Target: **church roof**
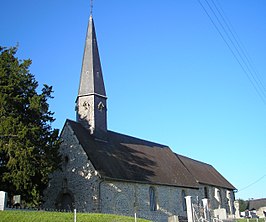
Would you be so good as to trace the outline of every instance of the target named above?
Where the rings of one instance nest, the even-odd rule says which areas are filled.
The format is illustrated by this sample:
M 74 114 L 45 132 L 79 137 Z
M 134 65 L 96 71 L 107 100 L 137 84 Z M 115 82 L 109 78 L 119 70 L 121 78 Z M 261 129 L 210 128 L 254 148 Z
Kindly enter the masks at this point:
M 263 198 L 259 199 L 252 199 L 247 201 L 248 203 L 247 208 L 248 210 L 252 210 L 256 209 L 254 210 L 259 210 L 259 208 L 264 207 L 266 207 L 266 198 Z
M 223 177 L 213 166 L 206 163 L 201 162 L 181 155 L 177 155 L 178 157 L 186 167 L 189 171 L 199 183 L 222 187 L 234 190 L 237 189 Z
M 198 188 L 200 182 L 230 189 L 236 189 L 228 182 L 210 165 L 190 159 L 186 157 L 176 154 L 167 146 L 159 144 L 110 131 L 107 131 L 107 140 L 105 141 L 95 139 L 80 123 L 69 120 L 65 123 L 70 126 L 95 168 L 103 178 L 117 180 L 147 183 L 186 187 L 194 188 Z

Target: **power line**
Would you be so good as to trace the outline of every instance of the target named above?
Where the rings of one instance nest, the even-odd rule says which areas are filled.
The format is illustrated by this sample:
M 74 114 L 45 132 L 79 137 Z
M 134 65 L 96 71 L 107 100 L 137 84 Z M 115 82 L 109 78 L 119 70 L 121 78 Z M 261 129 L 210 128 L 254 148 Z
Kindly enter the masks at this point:
M 239 42 L 237 38 L 234 34 L 230 26 L 223 15 L 224 14 L 221 7 L 222 6 L 218 7 L 213 0 L 212 0 L 212 6 L 208 0 L 205 0 L 207 6 L 205 7 L 201 0 L 197 0 L 206 14 L 223 40 L 226 44 L 232 54 L 244 72 L 247 77 L 249 81 L 264 104 L 266 105 L 266 91 L 262 81 L 261 82 L 260 77 L 254 66 L 249 58 L 248 53 L 245 53 L 245 51 Z
M 227 17 L 225 13 L 220 5 L 218 0 L 216 0 L 218 4 L 219 10 L 217 7 L 217 10 L 221 16 L 229 30 L 236 42 L 240 49 L 244 55 L 246 59 L 256 76 L 257 76 L 260 83 L 264 91 L 266 92 L 266 89 L 261 80 L 262 76 L 261 75 L 256 68 L 249 54 L 244 45 L 241 41 L 232 24 L 228 18 Z M 217 5 L 212 1 L 214 4 L 216 8 L 217 6 Z M 222 13 L 219 12 L 221 11 Z
M 230 28 L 230 25 L 231 23 L 228 24 L 223 15 L 224 14 L 225 14 L 222 10 L 221 5 L 220 8 L 221 10 L 218 8 L 214 0 L 211 0 L 216 10 L 219 14 L 222 19 L 223 22 L 229 31 L 231 35 L 230 35 L 227 32 L 225 28 L 221 22 L 220 21 L 218 17 L 211 7 L 207 1 L 208 0 L 205 0 L 213 12 L 218 21 L 228 37 L 230 41 L 236 50 L 241 59 L 247 68 L 252 77 L 252 78 L 260 89 L 264 97 L 266 98 L 266 91 L 264 86 L 259 76 L 249 58 L 251 56 L 248 56 L 247 50 L 243 50 L 238 40 L 239 38 L 237 39 L 232 31 L 232 24 Z M 232 38 L 230 37 L 231 36 L 232 36 Z M 236 46 L 235 44 L 236 42 Z M 252 68 L 252 72 L 251 70 Z
M 266 174 L 264 175 L 255 181 L 243 188 L 237 191 L 240 192 L 252 186 L 260 181 L 265 177 L 266 177 Z

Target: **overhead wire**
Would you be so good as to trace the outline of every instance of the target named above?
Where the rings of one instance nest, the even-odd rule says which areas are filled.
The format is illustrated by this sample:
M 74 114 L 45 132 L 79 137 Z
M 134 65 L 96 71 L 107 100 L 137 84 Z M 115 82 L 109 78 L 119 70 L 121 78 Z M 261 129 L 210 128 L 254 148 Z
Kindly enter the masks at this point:
M 218 3 L 218 7 L 215 3 L 214 0 L 212 0 L 213 3 L 221 17 L 224 21 L 229 31 L 232 35 L 235 41 L 236 42 L 247 61 L 253 71 L 257 77 L 259 82 L 265 92 L 266 90 L 266 89 L 261 79 L 262 77 L 258 70 L 256 68 L 252 59 L 244 45 L 240 39 L 232 24 L 228 18 L 227 17 L 224 11 L 220 5 L 219 1 L 217 0 L 215 1 Z
M 251 61 L 248 57 L 249 55 L 245 51 L 234 34 L 232 30 L 223 15 L 223 11 L 219 9 L 213 0 L 211 0 L 214 7 L 210 4 L 208 0 L 205 1 L 208 7 L 205 7 L 201 0 L 197 0 L 206 14 L 223 40 L 226 44 L 232 54 L 244 72 L 248 79 L 251 84 L 262 101 L 266 106 L 266 91 L 264 85 L 254 67 Z M 214 11 L 217 10 L 218 14 Z M 228 29 L 230 33 L 226 30 Z M 220 8 L 221 9 L 221 5 Z
M 246 54 L 242 48 L 239 42 L 236 38 L 227 22 L 222 14 L 213 0 L 211 0 L 216 10 L 219 14 L 227 28 L 231 34 L 230 36 L 227 31 L 212 7 L 207 0 L 205 0 L 208 6 L 211 10 L 222 28 L 223 29 L 231 44 L 237 53 L 237 54 L 240 58 L 240 59 L 246 68 L 245 72 L 247 75 L 250 74 L 251 78 L 249 78 L 250 81 L 254 81 L 254 84 L 252 84 L 256 87 L 257 93 L 262 94 L 263 99 L 264 101 L 266 97 L 265 88 L 262 83 L 262 82 L 257 74 L 255 70 L 253 65 L 251 65 L 251 63 Z M 233 39 L 231 37 L 232 35 Z M 235 44 L 236 42 L 237 46 Z M 251 70 L 252 68 L 253 72 Z
M 254 86 L 260 95 L 260 89 L 258 89 L 258 84 L 259 84 L 257 80 L 254 76 L 246 62 L 243 57 L 241 53 L 240 52 L 239 47 L 236 47 L 236 46 L 230 35 L 229 35 L 221 21 L 209 3 L 208 0 L 205 0 L 205 1 L 211 10 L 217 20 L 219 24 L 222 28 L 226 36 L 229 40 L 231 44 L 235 50 L 240 59 L 245 66 L 247 68 L 244 70 L 247 75 L 247 76 Z M 247 71 L 251 74 L 252 80 L 250 77 L 247 72 Z M 263 96 L 266 96 L 266 94 L 262 91 Z M 255 83 L 254 85 L 252 81 L 255 81 Z M 215 3 L 213 1 L 213 0 L 212 1 L 213 3 L 214 5 Z M 243 67 L 242 65 L 241 67 Z
M 254 185 L 259 182 L 265 177 L 266 177 L 266 174 L 264 175 L 255 181 L 248 185 L 238 190 L 237 192 L 240 192 Z
M 266 105 L 266 88 L 263 82 L 260 74 L 254 64 L 247 50 L 244 45 L 240 40 L 240 39 L 229 20 L 226 16 L 218 0 L 215 0 L 219 3 L 217 5 L 214 0 L 204 0 L 206 2 L 205 6 L 202 2 L 203 0 L 197 0 L 209 19 L 214 26 L 236 60 L 252 85 L 258 95 L 264 104 Z M 266 177 L 266 174 L 261 177 L 255 181 L 237 191 L 240 192 L 254 185 L 259 182 Z M 210 1 L 213 2 L 211 6 Z
M 223 21 L 225 25 L 231 34 L 232 38 L 230 36 L 226 31 L 226 30 L 216 14 L 213 10 L 211 7 L 211 9 L 213 12 L 215 16 L 221 25 L 221 26 L 230 40 L 230 41 L 236 50 L 241 59 L 247 68 L 251 75 L 253 80 L 255 81 L 257 85 L 260 89 L 264 97 L 266 98 L 266 91 L 264 86 L 258 74 L 250 60 L 248 54 L 247 50 L 243 50 L 243 46 L 242 48 L 241 45 L 238 40 L 239 38 L 237 39 L 231 29 L 232 25 L 230 26 L 225 19 L 223 15 L 224 13 L 225 15 L 224 11 L 223 14 L 220 9 L 221 9 L 221 5 L 219 10 L 214 0 L 211 0 L 216 10 L 219 14 Z M 208 3 L 209 7 L 211 6 Z M 208 0 L 204 0 L 206 1 Z M 236 42 L 236 46 L 235 44 Z
M 216 10 L 219 14 L 223 21 L 225 25 L 229 31 L 233 39 L 231 39 L 229 34 L 226 31 L 222 23 L 221 25 L 222 27 L 226 33 L 226 34 L 230 40 L 230 41 L 238 53 L 244 63 L 248 69 L 251 74 L 253 79 L 260 88 L 265 97 L 266 97 L 266 91 L 264 86 L 258 74 L 255 69 L 253 64 L 251 64 L 251 62 L 248 56 L 247 50 L 243 50 L 243 46 L 242 48 L 241 45 L 238 40 L 239 38 L 237 39 L 231 29 L 232 25 L 230 26 L 225 19 L 223 15 L 224 13 L 222 14 L 221 10 L 219 9 L 214 1 L 215 0 L 211 0 Z M 214 13 L 217 18 L 217 21 L 218 19 L 220 24 L 220 21 L 216 15 L 215 13 Z M 236 42 L 236 46 L 235 44 Z M 252 72 L 251 70 L 252 68 Z

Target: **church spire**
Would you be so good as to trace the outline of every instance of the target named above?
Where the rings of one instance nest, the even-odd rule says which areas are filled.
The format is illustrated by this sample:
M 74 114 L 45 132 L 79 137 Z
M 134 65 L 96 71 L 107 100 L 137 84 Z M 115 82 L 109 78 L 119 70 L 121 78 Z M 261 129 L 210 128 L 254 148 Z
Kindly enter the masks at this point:
M 102 96 L 106 97 L 105 89 L 104 84 L 102 73 L 100 58 L 98 50 L 96 35 L 93 18 L 91 14 L 89 21 L 85 45 L 83 58 L 82 65 L 81 76 L 80 81 L 79 92 L 78 96 L 82 96 L 88 94 L 98 94 Z
M 83 124 L 86 128 L 90 129 L 90 132 L 96 136 L 97 136 L 107 131 L 106 98 L 107 100 L 104 84 L 99 53 L 98 50 L 97 41 L 93 18 L 91 13 L 89 20 L 85 44 L 80 78 L 80 82 L 78 94 L 76 102 L 77 121 Z

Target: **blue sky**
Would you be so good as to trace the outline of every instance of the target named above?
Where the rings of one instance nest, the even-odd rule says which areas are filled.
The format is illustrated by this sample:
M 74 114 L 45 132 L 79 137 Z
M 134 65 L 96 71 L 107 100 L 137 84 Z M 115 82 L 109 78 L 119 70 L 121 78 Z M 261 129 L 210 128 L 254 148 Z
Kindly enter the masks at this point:
M 94 0 L 93 13 L 108 99 L 108 129 L 168 145 L 177 153 L 211 164 L 239 190 L 235 197 L 245 199 L 266 197 L 266 169 L 265 165 L 266 151 L 266 105 L 258 94 L 201 6 L 200 1 L 207 9 L 207 2 L 203 0 L 168 0 L 164 1 L 152 0 L 123 0 Z M 18 57 L 22 59 L 33 59 L 31 70 L 40 84 L 53 85 L 55 98 L 50 101 L 51 110 L 55 112 L 56 121 L 52 126 L 61 129 L 66 118 L 75 119 L 74 109 L 78 88 L 86 29 L 90 10 L 89 1 L 66 0 L 23 0 L 1 1 L 0 26 L 0 46 L 13 46 L 19 43 Z M 263 85 L 266 85 L 266 41 L 266 2 L 262 0 L 209 0 L 209 5 L 213 1 L 222 9 L 251 58 Z

